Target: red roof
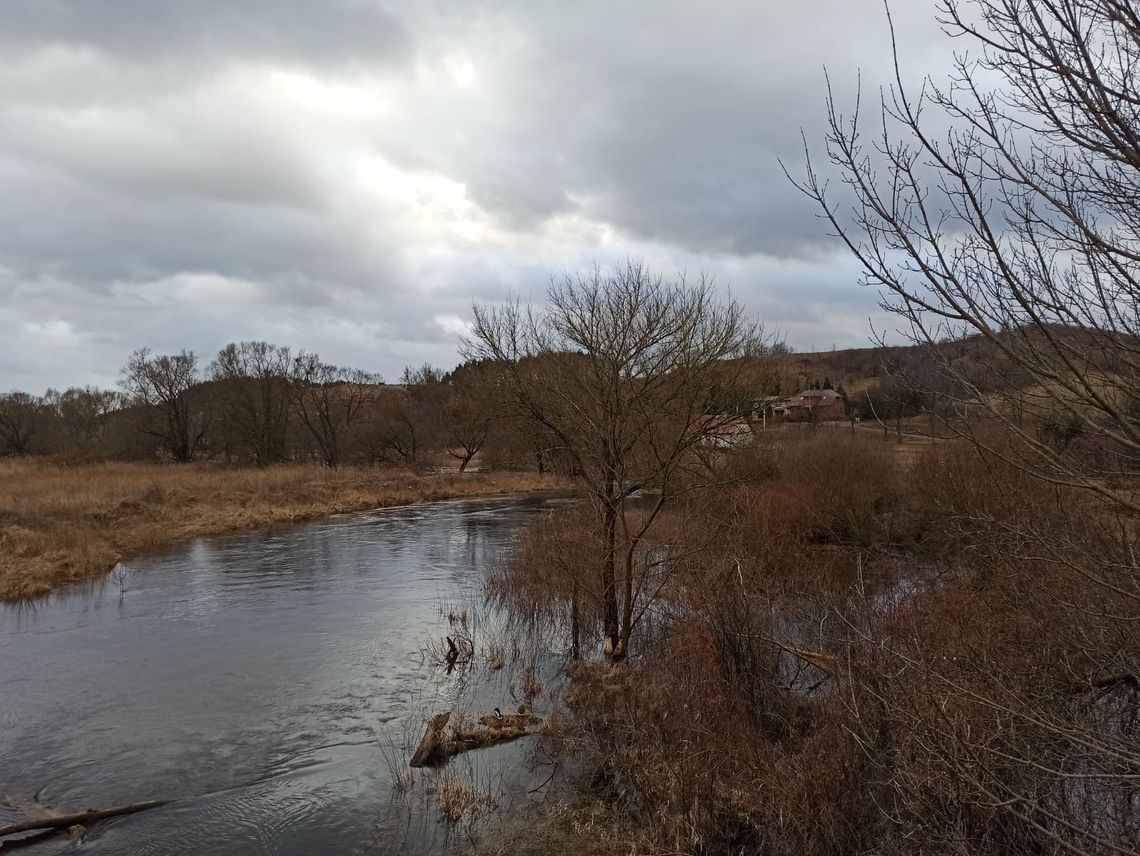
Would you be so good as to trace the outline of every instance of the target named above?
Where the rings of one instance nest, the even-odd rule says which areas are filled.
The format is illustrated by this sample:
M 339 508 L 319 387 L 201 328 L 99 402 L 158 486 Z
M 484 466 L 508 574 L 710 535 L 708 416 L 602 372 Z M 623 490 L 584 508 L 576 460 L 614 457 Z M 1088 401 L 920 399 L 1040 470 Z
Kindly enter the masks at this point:
M 706 414 L 699 417 L 699 423 L 702 428 L 708 434 L 730 435 L 742 432 L 744 430 L 751 430 L 750 424 L 744 417 L 725 414 Z

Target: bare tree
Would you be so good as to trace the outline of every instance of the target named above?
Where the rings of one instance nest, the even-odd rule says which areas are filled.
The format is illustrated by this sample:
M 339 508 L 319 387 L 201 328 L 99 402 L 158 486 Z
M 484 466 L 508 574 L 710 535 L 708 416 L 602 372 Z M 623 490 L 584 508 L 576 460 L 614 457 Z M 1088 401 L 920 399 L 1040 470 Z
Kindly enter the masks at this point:
M 373 408 L 374 416 L 372 420 L 369 441 L 372 458 L 378 462 L 415 466 L 419 464 L 423 449 L 420 428 L 420 420 L 415 412 L 415 404 L 410 402 L 406 390 L 385 390 L 379 395 Z
M 210 423 L 210 414 L 195 392 L 200 380 L 195 353 L 184 351 L 175 355 L 153 355 L 149 349 L 143 348 L 133 353 L 121 373 L 121 385 L 134 405 L 141 409 L 142 431 L 159 439 L 174 460 L 180 462 L 191 462 L 201 449 Z
M 927 80 L 918 96 L 910 94 L 900 78 L 887 96 L 872 140 L 865 140 L 860 112 L 844 117 L 829 95 L 828 154 L 855 199 L 851 216 L 828 194 L 828 184 L 810 164 L 800 187 L 819 203 L 834 228 L 862 264 L 867 282 L 882 288 L 884 306 L 899 317 L 915 342 L 930 346 L 946 381 L 932 391 L 958 410 L 981 407 L 1018 439 L 1027 455 L 1020 462 L 1045 479 L 1091 490 L 1136 512 L 1140 506 L 1128 490 L 1114 489 L 1109 480 L 1140 466 L 1140 272 L 1140 213 L 1134 205 L 1140 186 L 1140 22 L 1135 4 L 1122 0 L 984 0 L 970 4 L 978 13 L 968 16 L 957 0 L 942 3 L 943 24 L 953 35 L 974 40 L 981 53 L 959 59 L 955 78 L 947 89 Z M 1042 419 L 1079 417 L 1083 432 L 1105 452 L 1095 462 L 1060 453 L 1035 430 Z M 951 343 L 968 336 L 989 358 L 964 370 Z M 941 135 L 929 130 L 933 110 L 950 129 Z
M 37 431 L 42 422 L 44 404 L 41 399 L 26 392 L 15 391 L 0 395 L 0 444 L 6 454 L 22 456 L 29 452 Z
M 992 527 L 990 578 L 1011 574 L 1018 584 L 1008 615 L 1053 642 L 1058 670 L 1021 687 L 983 651 L 969 676 L 934 650 L 909 650 L 868 633 L 863 641 L 898 658 L 878 671 L 906 670 L 931 688 L 928 710 L 895 712 L 912 726 L 919 723 L 936 768 L 973 800 L 1042 852 L 1134 852 L 1139 833 L 1134 811 L 1140 764 L 1132 728 L 1137 701 L 1135 620 L 1140 602 L 1140 573 L 1134 538 L 1140 450 L 1140 19 L 1133 0 L 946 0 L 940 5 L 943 28 L 977 49 L 961 56 L 949 87 L 926 80 L 916 94 L 897 75 L 868 138 L 859 106 L 844 116 L 829 92 L 827 154 L 843 180 L 844 201 L 837 200 L 811 161 L 799 186 L 817 203 L 914 342 L 925 347 L 937 372 L 905 378 L 915 392 L 943 402 L 938 411 L 948 426 L 982 451 L 999 493 L 1005 480 L 1030 474 L 1063 496 L 1064 523 L 1045 524 L 1038 514 L 1007 520 L 1002 509 L 968 510 L 971 527 Z M 994 732 L 961 728 L 945 713 L 957 706 L 991 714 Z M 970 849 L 968 830 L 959 830 L 954 847 Z M 928 790 L 927 811 L 937 808 L 939 792 Z
M 466 357 L 489 361 L 501 369 L 504 389 L 524 414 L 556 438 L 586 496 L 594 506 L 602 546 L 596 569 L 606 657 L 619 660 L 628 653 L 630 636 L 656 591 L 635 578 L 640 545 L 663 509 L 682 491 L 681 478 L 697 447 L 708 436 L 708 415 L 723 413 L 754 398 L 749 359 L 763 352 L 761 333 L 734 301 L 718 302 L 711 284 L 703 280 L 692 287 L 682 279 L 669 283 L 638 264 L 630 263 L 611 272 L 595 271 L 551 283 L 544 307 L 475 306 L 472 339 L 465 344 Z M 634 511 L 630 499 L 643 492 L 653 494 L 647 510 Z
M 415 369 L 407 365 L 401 376 L 400 384 L 410 388 L 414 387 L 429 388 L 442 384 L 447 374 L 443 370 L 433 366 L 428 362 Z
M 442 402 L 448 390 L 443 371 L 426 363 L 417 369 L 406 367 L 402 373 L 400 385 L 384 389 L 378 397 L 373 410 L 375 414 L 370 439 L 375 460 L 412 466 L 419 466 L 426 450 L 440 448 L 442 433 Z
M 322 362 L 317 354 L 301 353 L 296 358 L 295 373 L 297 380 L 295 407 L 303 424 L 315 440 L 327 465 L 334 468 L 343 461 L 349 436 L 377 396 L 377 385 L 383 382 L 379 376 L 361 370 L 341 367 Z
M 494 366 L 474 363 L 457 367 L 437 389 L 433 404 L 439 415 L 448 454 L 459 462 L 459 472 L 464 472 L 472 460 L 484 447 L 501 410 L 495 396 L 498 373 Z
M 50 389 L 44 397 L 57 418 L 66 442 L 72 448 L 90 449 L 97 445 L 103 433 L 108 416 L 123 405 L 122 395 L 114 390 L 105 390 L 90 386 L 69 388 L 62 392 Z
M 289 348 L 264 342 L 249 341 L 228 345 L 220 351 L 210 367 L 210 378 L 217 383 L 228 421 L 241 442 L 260 467 L 279 462 L 285 458 L 288 424 L 295 391 L 296 374 L 301 365 L 294 361 Z

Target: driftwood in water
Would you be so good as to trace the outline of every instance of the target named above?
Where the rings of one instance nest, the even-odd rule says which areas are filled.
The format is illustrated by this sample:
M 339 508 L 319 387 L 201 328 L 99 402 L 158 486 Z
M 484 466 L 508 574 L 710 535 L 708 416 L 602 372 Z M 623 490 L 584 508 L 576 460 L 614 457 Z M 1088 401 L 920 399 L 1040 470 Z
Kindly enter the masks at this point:
M 543 718 L 535 714 L 526 712 L 524 705 L 517 714 L 488 714 L 480 718 L 479 722 L 484 728 L 480 730 L 488 730 L 498 732 L 512 732 L 518 730 L 525 731 L 533 726 L 538 726 L 543 722 Z
M 441 748 L 444 742 L 444 732 L 451 715 L 450 711 L 435 716 L 431 719 L 418 747 L 410 762 L 412 768 L 429 766 L 446 759 L 445 755 L 441 757 Z
M 140 812 L 164 805 L 169 801 L 162 800 L 136 803 L 103 810 L 90 810 L 83 812 L 44 817 L 0 827 L 0 838 L 20 833 L 41 830 L 65 830 L 75 826 L 86 826 L 99 821 Z
M 457 730 L 449 735 L 445 730 L 452 714 L 449 712 L 435 716 L 430 720 L 424 735 L 410 763 L 410 767 L 422 767 L 445 763 L 452 756 L 475 749 L 488 747 L 508 742 L 536 733 L 543 722 L 542 717 L 528 713 L 501 715 L 486 715 L 480 718 L 480 726 L 469 730 Z
M 475 749 L 488 747 L 511 741 L 536 733 L 543 720 L 537 715 L 526 713 L 501 715 L 486 715 L 480 718 L 480 727 L 467 731 L 457 731 L 445 745 L 448 756 Z

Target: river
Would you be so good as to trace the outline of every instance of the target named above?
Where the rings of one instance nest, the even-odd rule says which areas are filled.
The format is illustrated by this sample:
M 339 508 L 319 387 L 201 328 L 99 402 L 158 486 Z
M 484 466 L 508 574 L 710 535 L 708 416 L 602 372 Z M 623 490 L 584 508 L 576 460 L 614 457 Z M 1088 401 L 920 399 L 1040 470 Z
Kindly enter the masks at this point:
M 125 592 L 113 578 L 89 589 L 61 592 L 31 606 L 0 608 L 0 795 L 16 800 L 39 799 L 61 810 L 76 811 L 150 799 L 172 799 L 168 806 L 95 826 L 82 850 L 94 854 L 265 854 L 434 853 L 462 833 L 440 822 L 423 779 L 409 796 L 393 789 L 393 777 L 428 714 L 467 704 L 480 711 L 515 705 L 507 673 L 479 665 L 467 682 L 431 666 L 422 649 L 449 631 L 446 605 L 478 602 L 483 570 L 504 553 L 521 525 L 558 504 L 555 499 L 532 497 L 435 503 L 338 517 L 289 529 L 190 541 L 123 565 Z M 520 743 L 465 755 L 463 770 L 508 809 L 544 771 L 528 769 L 529 750 Z M 59 835 L 20 852 L 35 854 L 67 852 L 73 845 Z M 24 818 L 0 805 L 0 825 Z

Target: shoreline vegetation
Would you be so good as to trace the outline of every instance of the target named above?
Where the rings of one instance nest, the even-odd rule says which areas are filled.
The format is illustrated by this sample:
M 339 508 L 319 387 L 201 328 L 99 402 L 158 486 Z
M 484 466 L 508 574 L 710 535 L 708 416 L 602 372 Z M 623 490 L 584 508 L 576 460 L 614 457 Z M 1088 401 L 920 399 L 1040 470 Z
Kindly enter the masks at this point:
M 640 547 L 632 566 L 646 619 L 636 628 L 630 656 L 618 661 L 603 656 L 604 606 L 590 563 L 600 544 L 591 507 L 581 504 L 529 524 L 510 557 L 485 580 L 487 600 L 534 624 L 569 629 L 576 599 L 583 646 L 580 660 L 560 638 L 565 683 L 551 687 L 541 757 L 561 772 L 557 794 L 536 811 L 502 813 L 486 830 L 475 852 L 482 856 L 557 852 L 601 854 L 901 854 L 932 842 L 951 842 L 945 853 L 1057 853 L 1047 830 L 993 802 L 987 794 L 1045 793 L 1077 824 L 1101 824 L 1117 841 L 1129 841 L 1135 817 L 1128 808 L 1132 785 L 1103 783 L 1135 755 L 1135 631 L 1117 621 L 1135 595 L 1110 589 L 1109 569 L 1123 564 L 1128 545 L 1115 543 L 1121 522 L 1079 489 L 1050 487 L 1026 474 L 1003 436 L 991 427 L 992 455 L 961 439 L 908 447 L 866 431 L 774 432 L 773 440 L 738 449 L 721 461 L 721 483 L 681 499 Z M 1104 761 L 1078 750 L 1095 737 L 1121 766 L 1102 774 Z M 1078 761 L 1100 777 L 1066 783 L 1053 772 Z M 998 752 L 1009 764 L 989 763 Z
M 33 460 L 0 461 L 0 601 L 11 602 L 35 598 L 74 584 L 96 581 L 110 573 L 118 562 L 187 539 L 302 522 L 348 512 L 442 500 L 505 495 L 555 489 L 564 484 L 558 477 L 516 472 L 432 473 L 361 467 L 331 469 L 314 465 L 285 465 L 261 469 L 203 464 L 171 465 L 116 462 L 68 466 Z

